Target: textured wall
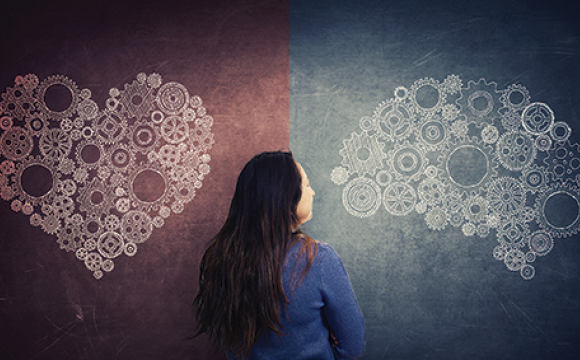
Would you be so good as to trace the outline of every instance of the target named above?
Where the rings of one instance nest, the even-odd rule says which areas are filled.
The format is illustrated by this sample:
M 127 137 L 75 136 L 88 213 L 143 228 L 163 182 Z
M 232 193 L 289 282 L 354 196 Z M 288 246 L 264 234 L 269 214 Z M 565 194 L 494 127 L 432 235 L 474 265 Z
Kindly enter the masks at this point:
M 291 146 L 308 174 L 315 192 L 314 215 L 307 227 L 313 238 L 331 243 L 340 254 L 350 275 L 367 324 L 367 350 L 364 359 L 439 359 L 576 358 L 579 349 L 580 297 L 578 290 L 580 265 L 578 165 L 579 100 L 579 30 L 573 9 L 558 2 L 477 2 L 293 1 L 291 5 L 290 72 L 290 114 Z
M 2 119 L 0 265 L 0 351 L 3 359 L 191 359 L 224 358 L 223 354 L 213 355 L 206 337 L 185 341 L 194 326 L 190 306 L 196 292 L 199 260 L 206 244 L 224 220 L 239 170 L 256 152 L 289 148 L 288 119 L 288 3 L 283 1 L 83 2 L 64 1 L 54 2 L 25 1 L 3 6 L 1 50 Z

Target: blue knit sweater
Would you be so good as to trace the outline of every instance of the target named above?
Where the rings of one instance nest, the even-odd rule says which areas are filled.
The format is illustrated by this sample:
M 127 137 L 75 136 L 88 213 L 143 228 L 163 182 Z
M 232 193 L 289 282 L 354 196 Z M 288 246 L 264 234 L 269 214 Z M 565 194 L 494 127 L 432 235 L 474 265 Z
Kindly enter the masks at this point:
M 336 252 L 329 244 L 318 243 L 318 252 L 307 276 L 293 293 L 290 281 L 293 265 L 297 270 L 298 276 L 306 263 L 304 257 L 299 257 L 300 244 L 294 245 L 287 255 L 283 268 L 283 280 L 284 290 L 289 300 L 288 312 L 284 312 L 284 307 L 281 303 L 281 318 L 282 332 L 287 334 L 280 339 L 271 331 L 261 337 L 253 347 L 248 359 L 300 360 L 305 359 L 356 359 L 362 356 L 365 345 L 365 327 L 362 314 L 343 263 Z M 339 344 L 333 348 L 329 341 L 329 327 L 334 332 Z M 231 351 L 226 356 L 231 360 L 236 359 Z

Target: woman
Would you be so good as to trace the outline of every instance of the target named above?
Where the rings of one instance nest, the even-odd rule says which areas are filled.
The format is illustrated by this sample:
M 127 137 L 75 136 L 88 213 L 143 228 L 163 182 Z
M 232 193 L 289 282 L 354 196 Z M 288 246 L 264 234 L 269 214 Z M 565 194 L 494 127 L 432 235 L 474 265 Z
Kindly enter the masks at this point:
M 294 159 L 290 152 L 267 152 L 255 156 L 244 168 L 239 176 L 227 219 L 221 230 L 212 240 L 201 261 L 199 283 L 199 292 L 194 301 L 197 310 L 198 334 L 207 333 L 226 349 L 228 359 L 355 359 L 363 355 L 365 340 L 365 331 L 363 318 L 347 274 L 339 257 L 330 245 L 315 241 L 302 232 L 299 226 L 311 218 L 314 193 L 302 168 Z

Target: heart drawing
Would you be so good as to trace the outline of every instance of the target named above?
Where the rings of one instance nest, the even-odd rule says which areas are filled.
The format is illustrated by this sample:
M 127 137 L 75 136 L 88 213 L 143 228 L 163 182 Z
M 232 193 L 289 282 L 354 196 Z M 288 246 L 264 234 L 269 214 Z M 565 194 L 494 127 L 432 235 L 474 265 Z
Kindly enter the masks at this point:
M 55 235 L 61 249 L 74 253 L 98 279 L 114 269 L 114 259 L 122 255 L 135 256 L 138 246 L 148 240 L 154 228 L 161 228 L 172 213 L 181 213 L 188 202 L 192 201 L 204 178 L 210 171 L 210 150 L 214 142 L 212 129 L 213 119 L 207 113 L 199 96 L 191 96 L 182 84 L 175 82 L 162 83 L 161 75 L 140 73 L 132 83 L 124 85 L 124 89 L 111 88 L 103 110 L 92 100 L 90 89 L 79 90 L 75 82 L 63 75 L 53 75 L 40 82 L 36 75 L 16 76 L 14 87 L 7 87 L 0 101 L 0 195 L 3 200 L 10 201 L 12 210 L 29 216 L 31 226 L 39 226 L 48 234 Z

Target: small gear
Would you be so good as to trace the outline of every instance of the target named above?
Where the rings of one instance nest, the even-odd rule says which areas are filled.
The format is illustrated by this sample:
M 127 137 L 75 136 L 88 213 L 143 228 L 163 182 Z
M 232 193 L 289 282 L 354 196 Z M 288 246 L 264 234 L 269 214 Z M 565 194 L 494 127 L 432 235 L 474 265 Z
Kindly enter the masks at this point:
M 474 124 L 479 127 L 486 124 L 493 124 L 493 122 L 499 115 L 498 110 L 501 104 L 499 100 L 501 95 L 497 90 L 497 84 L 494 82 L 487 83 L 483 78 L 476 82 L 469 80 L 467 88 L 461 88 L 461 96 L 455 101 L 460 107 L 461 111 L 466 117 L 467 121 Z
M 543 103 L 534 103 L 525 107 L 522 113 L 521 119 L 523 128 L 528 132 L 534 135 L 539 135 L 547 133 L 551 130 L 554 123 L 554 114 L 550 107 Z
M 545 165 L 547 166 L 547 171 L 554 181 L 560 181 L 573 180 L 576 176 L 580 167 L 580 147 L 577 143 L 572 144 L 568 141 L 555 144 L 551 149 L 547 151 L 548 156 L 543 160 Z
M 497 214 L 502 218 L 510 218 L 518 213 L 525 206 L 526 200 L 526 193 L 521 183 L 515 179 L 510 177 L 502 177 L 491 183 L 488 189 L 488 193 L 489 203 L 491 211 Z
M 447 224 L 447 216 L 446 212 L 442 209 L 437 207 L 435 207 L 428 211 L 425 217 L 425 220 L 428 227 L 433 230 L 440 230 L 444 229 Z
M 386 209 L 391 215 L 401 216 L 409 214 L 415 207 L 417 196 L 414 188 L 407 183 L 399 182 L 394 182 L 385 189 L 383 196 L 383 202 Z
M 426 114 L 434 114 L 440 111 L 442 107 L 446 102 L 447 90 L 446 86 L 433 78 L 424 78 L 414 82 L 409 91 L 409 97 L 412 103 L 413 109 L 419 114 L 425 115 Z
M 346 210 L 352 215 L 362 218 L 369 217 L 375 214 L 381 205 L 381 190 L 378 184 L 370 178 L 360 177 L 352 180 L 346 185 L 343 191 L 343 204 Z
M 496 144 L 496 153 L 499 160 L 503 167 L 511 171 L 519 171 L 532 163 L 536 157 L 536 148 L 533 140 L 530 136 L 523 132 L 514 131 L 503 134 Z
M 374 129 L 380 138 L 384 140 L 391 141 L 403 140 L 410 136 L 413 130 L 415 122 L 415 116 L 411 108 L 404 102 L 397 99 L 390 99 L 381 103 L 377 108 L 369 124 L 364 124 L 366 128 L 372 124 L 374 124 Z
M 343 157 L 342 165 L 344 165 L 348 170 L 348 174 L 358 174 L 358 176 L 363 176 L 367 174 L 374 176 L 377 170 L 383 168 L 383 164 L 382 162 L 387 156 L 383 151 L 384 144 L 379 141 L 377 135 L 368 136 L 367 132 L 362 132 L 360 135 L 353 132 L 350 138 L 343 141 L 344 147 L 339 152 Z
M 394 149 L 389 153 L 388 158 L 389 164 L 397 180 L 407 182 L 419 180 L 428 164 L 429 160 L 425 156 L 423 151 L 415 146 L 412 146 L 409 142 L 405 142 L 401 145 L 396 145 Z
M 503 105 L 511 111 L 516 112 L 521 111 L 527 107 L 530 103 L 530 97 L 529 92 L 524 86 L 516 84 L 508 86 L 505 90 L 501 91 L 501 95 L 500 100 Z

